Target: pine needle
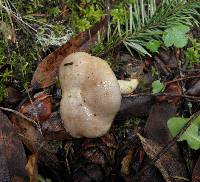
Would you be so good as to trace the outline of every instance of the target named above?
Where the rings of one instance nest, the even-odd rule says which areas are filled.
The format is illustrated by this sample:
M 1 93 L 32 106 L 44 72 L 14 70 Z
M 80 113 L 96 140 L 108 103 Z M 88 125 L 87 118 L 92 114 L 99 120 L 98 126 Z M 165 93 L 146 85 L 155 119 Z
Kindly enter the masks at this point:
M 117 23 L 116 28 L 109 30 L 108 35 L 109 39 L 105 42 L 101 49 L 94 53 L 96 55 L 100 55 L 105 52 L 107 52 L 119 46 L 124 45 L 131 54 L 133 54 L 133 49 L 137 52 L 142 55 L 151 55 L 146 49 L 145 45 L 151 40 L 161 40 L 164 30 L 174 25 L 181 24 L 187 25 L 187 26 L 191 27 L 195 26 L 199 26 L 200 18 L 200 1 L 192 0 L 164 0 L 157 6 L 155 0 L 135 0 L 135 3 L 128 4 L 127 13 L 126 19 L 124 23 Z M 109 27 L 113 27 L 112 23 Z

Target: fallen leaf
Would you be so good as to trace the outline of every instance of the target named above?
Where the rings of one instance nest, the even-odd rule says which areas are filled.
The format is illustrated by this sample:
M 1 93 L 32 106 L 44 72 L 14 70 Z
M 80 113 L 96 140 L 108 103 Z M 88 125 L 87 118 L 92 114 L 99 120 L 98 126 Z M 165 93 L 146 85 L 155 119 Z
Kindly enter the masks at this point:
M 178 67 L 178 63 L 176 53 L 174 50 L 167 49 L 169 50 L 163 49 L 159 50 L 159 53 L 155 56 L 155 60 L 160 60 L 164 65 L 167 70 L 170 71 L 170 70 Z
M 60 116 L 58 112 L 54 112 L 56 113 L 52 113 L 49 119 L 41 123 L 41 127 L 43 135 L 45 139 L 46 140 L 50 141 L 55 140 L 57 141 L 64 140 L 72 138 L 66 131 L 64 127 Z
M 83 51 L 87 52 L 90 50 L 92 43 L 95 43 L 98 39 L 98 32 L 103 32 L 104 29 L 107 22 L 105 17 L 102 21 L 94 25 L 90 30 L 86 30 L 86 31 L 79 34 L 75 37 L 71 38 L 70 41 L 60 47 L 46 57 L 38 66 L 33 76 L 31 83 L 31 87 L 34 88 L 44 88 L 49 86 L 55 83 L 58 75 L 59 67 L 64 58 L 71 53 L 79 51 Z
M 144 149 L 147 154 L 151 159 L 155 157 L 162 148 L 170 142 L 173 138 L 171 135 L 167 126 L 167 121 L 172 117 L 176 115 L 177 109 L 177 105 L 176 107 L 173 103 L 163 102 L 162 103 L 158 103 L 153 106 L 152 107 L 150 112 L 149 117 L 145 126 L 145 135 L 146 139 L 144 139 L 143 144 Z M 163 155 L 162 155 L 158 161 L 159 163 L 155 164 L 162 174 L 167 180 L 171 180 L 172 175 L 173 176 L 180 176 L 186 178 L 187 176 L 185 165 L 178 148 L 176 144 L 175 144 Z
M 23 182 L 28 181 L 28 176 L 25 170 L 26 160 L 25 152 L 23 146 L 16 133 L 10 121 L 4 113 L 0 110 L 0 181 L 2 182 L 17 181 L 21 181 Z
M 12 87 L 8 87 L 7 89 L 6 87 L 7 93 L 7 94 L 3 102 L 3 105 L 7 107 L 13 107 L 13 106 L 15 107 L 22 98 L 22 97 L 21 93 L 14 88 Z
M 26 120 L 26 119 L 20 117 L 20 116 L 13 114 L 11 114 L 10 117 L 13 124 L 16 130 L 24 144 L 26 145 L 28 149 L 34 153 L 37 153 L 38 149 L 42 147 L 44 143 L 43 137 L 38 129 L 36 124 Z
M 44 92 L 40 92 L 40 93 L 35 94 L 33 99 L 32 101 L 28 101 L 26 102 L 20 107 L 19 112 L 23 113 L 23 114 L 32 119 L 39 122 L 47 120 L 50 116 L 51 115 L 52 107 L 50 96 L 48 95 Z
M 55 181 L 60 182 L 64 180 L 65 182 L 67 179 L 67 175 L 63 164 L 65 163 L 60 161 L 56 155 L 56 151 L 48 143 L 42 135 L 41 130 L 40 128 L 33 123 L 30 122 L 25 119 L 20 117 L 20 116 L 12 114 L 11 116 L 11 120 L 21 139 L 26 146 L 31 152 L 35 154 L 36 152 L 38 155 L 38 161 L 40 165 L 40 167 L 44 168 L 48 171 L 49 171 L 48 175 Z
M 164 92 L 164 94 L 168 94 L 169 95 L 158 96 L 157 98 L 159 102 L 162 102 L 167 101 L 171 103 L 178 104 L 180 103 L 181 99 L 182 98 L 178 95 L 182 95 L 182 90 L 180 85 L 178 84 L 180 83 L 170 83 L 170 84 L 166 86 L 166 88 Z
M 143 137 L 139 134 L 138 135 L 138 136 L 140 139 L 144 149 L 150 159 L 154 159 L 159 152 L 161 151 L 162 147 L 160 146 L 156 143 L 151 140 L 147 139 Z M 172 182 L 172 180 L 171 176 L 168 171 L 168 170 L 165 165 L 166 164 L 162 164 L 166 162 L 164 161 L 170 161 L 172 157 L 173 156 L 169 156 L 165 154 L 163 155 L 162 156 L 162 157 L 155 162 L 155 165 L 159 170 L 162 174 L 166 182 Z

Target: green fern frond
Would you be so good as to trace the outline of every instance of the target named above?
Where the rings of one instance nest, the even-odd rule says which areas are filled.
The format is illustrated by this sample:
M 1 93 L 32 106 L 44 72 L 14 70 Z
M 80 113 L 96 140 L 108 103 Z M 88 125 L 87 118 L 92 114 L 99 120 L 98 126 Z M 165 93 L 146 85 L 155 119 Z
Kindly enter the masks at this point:
M 194 0 L 164 0 L 158 5 L 156 5 L 156 0 L 135 0 L 134 3 L 131 3 L 128 5 L 129 13 L 127 13 L 124 23 L 118 22 L 115 29 L 109 32 L 109 37 L 106 43 L 105 42 L 104 50 L 101 50 L 102 52 L 107 51 L 116 47 L 123 44 L 132 55 L 132 49 L 143 55 L 150 55 L 144 46 L 151 40 L 161 40 L 164 30 L 174 25 L 181 24 L 187 25 L 187 26 L 191 27 L 195 25 L 199 27 L 200 15 L 200 1 Z M 97 55 L 101 54 L 101 52 L 98 52 Z

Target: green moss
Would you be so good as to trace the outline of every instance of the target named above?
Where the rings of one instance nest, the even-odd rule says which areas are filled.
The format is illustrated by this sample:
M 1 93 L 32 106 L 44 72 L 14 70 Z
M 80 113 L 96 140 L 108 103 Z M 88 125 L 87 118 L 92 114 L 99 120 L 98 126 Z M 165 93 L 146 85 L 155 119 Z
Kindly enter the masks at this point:
M 186 49 L 188 50 L 185 51 L 185 55 L 187 66 L 190 68 L 192 68 L 196 65 L 194 64 L 199 64 L 200 62 L 200 42 L 199 42 L 195 39 L 190 39 L 192 46 Z
M 85 30 L 89 28 L 95 23 L 99 21 L 104 14 L 104 9 L 97 3 L 101 3 L 101 2 L 93 0 L 87 1 L 88 0 L 83 0 L 78 3 L 74 3 L 74 1 L 70 0 L 68 0 L 67 3 L 69 7 L 70 14 L 72 14 L 69 17 L 69 22 L 71 26 L 75 31 L 76 32 L 84 31 Z

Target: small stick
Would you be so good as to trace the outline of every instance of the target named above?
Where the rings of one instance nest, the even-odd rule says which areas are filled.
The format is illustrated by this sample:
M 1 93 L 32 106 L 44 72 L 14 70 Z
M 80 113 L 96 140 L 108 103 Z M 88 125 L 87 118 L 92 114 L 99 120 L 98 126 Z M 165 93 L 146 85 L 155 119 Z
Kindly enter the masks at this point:
M 166 84 L 170 84 L 171 83 L 180 81 L 190 79 L 196 78 L 200 78 L 200 75 L 195 75 L 197 76 L 190 76 L 178 78 L 177 79 L 166 82 L 164 83 Z
M 164 96 L 177 97 L 181 97 L 190 99 L 200 101 L 200 97 L 193 96 L 180 94 L 177 94 L 163 93 L 154 94 L 150 93 L 138 93 L 140 94 L 126 95 L 128 96 L 124 95 L 123 97 L 131 97 L 146 96 Z

